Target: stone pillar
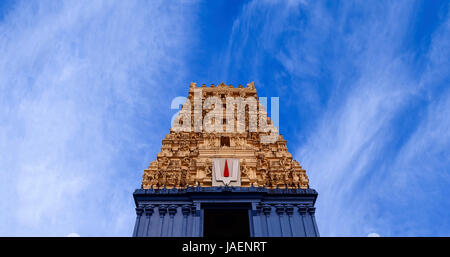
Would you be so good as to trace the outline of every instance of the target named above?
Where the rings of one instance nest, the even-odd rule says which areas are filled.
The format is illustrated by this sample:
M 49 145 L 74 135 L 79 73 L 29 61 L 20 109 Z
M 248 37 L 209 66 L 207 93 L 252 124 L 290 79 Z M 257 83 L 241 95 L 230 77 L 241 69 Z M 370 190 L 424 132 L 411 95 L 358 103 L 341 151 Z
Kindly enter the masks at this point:
M 191 210 L 191 206 L 186 204 L 182 206 L 183 221 L 182 226 L 182 236 L 184 237 L 188 237 L 188 216 Z
M 142 206 L 138 206 L 137 208 L 136 206 L 136 221 L 134 229 L 133 236 L 136 237 L 138 236 L 139 230 L 141 219 L 142 214 L 144 210 L 143 210 Z
M 167 205 L 161 205 L 158 207 L 160 218 L 160 227 L 159 236 L 161 237 L 165 236 L 164 233 L 164 221 L 165 215 L 167 212 Z
M 152 205 L 146 205 L 144 209 L 145 210 L 145 214 L 146 218 L 145 228 L 143 232 L 142 236 L 147 237 L 149 236 L 149 229 L 151 225 L 150 226 L 151 221 L 151 217 L 154 212 L 154 206 Z
M 167 237 L 172 237 L 173 235 L 173 231 L 174 217 L 177 211 L 177 206 L 175 205 L 170 205 L 168 210 L 169 212 L 169 225 Z
M 289 230 L 289 236 L 297 236 L 293 234 L 296 229 L 293 218 L 294 209 L 293 205 L 290 205 L 290 204 L 286 206 L 286 211 L 288 224 Z
M 251 220 L 253 223 L 253 237 L 260 237 L 264 236 L 264 232 L 262 220 L 262 213 L 261 206 L 262 205 L 253 203 L 252 205 L 251 216 L 252 214 Z
M 264 236 L 274 236 L 274 234 L 270 224 L 270 216 L 272 208 L 270 205 L 265 204 L 262 208 L 265 216 L 265 221 L 266 233 L 268 233 Z
M 309 213 L 311 218 L 314 231 L 316 237 L 319 237 L 319 233 L 315 217 L 315 212 L 316 208 L 315 207 L 311 207 L 309 208 L 308 209 L 308 213 Z
M 301 220 L 300 224 L 302 229 L 301 230 L 303 234 L 302 236 L 307 237 L 307 229 L 305 225 L 306 221 L 306 216 L 307 208 L 304 206 L 302 205 L 298 207 L 298 210 L 300 214 L 300 220 Z
M 196 204 L 194 204 L 191 206 L 192 220 L 192 226 L 193 224 L 192 231 L 192 237 L 198 237 L 202 234 L 200 230 L 200 223 L 199 210 L 197 210 L 197 208 Z
M 286 231 L 283 230 L 285 230 L 283 222 L 283 215 L 285 211 L 285 209 L 283 205 L 279 204 L 275 206 L 276 212 L 278 216 L 279 230 L 280 231 L 278 236 L 282 237 L 285 236 L 286 236 Z

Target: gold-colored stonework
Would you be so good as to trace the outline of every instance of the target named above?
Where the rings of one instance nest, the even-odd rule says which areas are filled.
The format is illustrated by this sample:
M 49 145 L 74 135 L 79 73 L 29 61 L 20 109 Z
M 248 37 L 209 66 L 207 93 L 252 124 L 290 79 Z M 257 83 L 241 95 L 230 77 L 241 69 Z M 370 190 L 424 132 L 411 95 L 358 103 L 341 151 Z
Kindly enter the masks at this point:
M 233 131 L 227 131 L 224 124 L 223 132 L 213 132 L 209 133 L 203 130 L 199 132 L 194 129 L 194 93 L 200 89 L 202 105 L 207 97 L 214 96 L 222 99 L 222 104 L 226 105 L 225 97 L 240 97 L 244 98 L 252 97 L 257 100 L 260 115 L 264 115 L 270 127 L 274 128 L 258 99 L 253 81 L 245 87 L 241 86 L 235 87 L 222 83 L 217 86 L 212 85 L 208 88 L 204 85 L 197 87 L 195 83 L 191 83 L 187 104 L 183 104 L 182 111 L 176 121 L 189 111 L 191 115 L 191 130 L 178 132 L 172 128 L 162 141 L 162 147 L 156 158 L 143 173 L 142 188 L 147 189 L 152 188 L 182 188 L 199 185 L 205 187 L 212 186 L 212 158 L 236 158 L 240 160 L 240 181 L 242 187 L 260 187 L 273 188 L 280 187 L 299 188 L 308 189 L 308 178 L 304 169 L 292 157 L 287 148 L 286 143 L 282 136 L 276 133 L 276 139 L 269 143 L 262 142 L 261 138 L 271 133 L 259 129 L 253 133 L 249 127 L 249 111 L 245 111 L 245 131 L 241 132 Z M 239 124 L 237 117 L 238 109 L 234 116 L 235 124 Z M 202 109 L 202 119 L 209 111 Z

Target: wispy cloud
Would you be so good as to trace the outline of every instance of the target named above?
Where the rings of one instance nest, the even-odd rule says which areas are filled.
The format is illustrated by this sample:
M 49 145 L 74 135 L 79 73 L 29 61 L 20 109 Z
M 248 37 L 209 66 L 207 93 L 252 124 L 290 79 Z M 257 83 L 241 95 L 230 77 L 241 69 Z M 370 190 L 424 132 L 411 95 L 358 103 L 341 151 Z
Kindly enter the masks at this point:
M 186 1 L 175 4 L 159 1 L 144 2 L 138 1 L 84 1 L 44 2 L 21 1 L 9 10 L 0 24 L 0 107 L 0 142 L 1 200 L 0 235 L 48 235 L 63 236 L 75 232 L 81 235 L 131 235 L 134 219 L 132 191 L 139 186 L 143 170 L 159 149 L 161 139 L 170 125 L 163 117 L 169 116 L 169 107 L 170 99 L 186 87 L 186 57 L 193 42 L 190 35 L 195 21 L 195 3 Z M 166 76 L 176 70 L 178 77 Z
M 444 193 L 450 182 L 448 176 L 441 175 L 450 166 L 441 159 L 448 151 L 450 144 L 444 131 L 448 126 L 449 119 L 444 107 L 449 99 L 444 97 L 437 106 L 432 102 L 425 101 L 422 106 L 417 106 L 418 102 L 424 100 L 419 96 L 424 91 L 422 78 L 436 72 L 444 67 L 436 67 L 419 74 L 412 73 L 407 62 L 408 56 L 400 47 L 406 33 L 413 10 L 397 3 L 386 8 L 387 17 L 369 19 L 350 35 L 351 45 L 360 45 L 362 54 L 357 55 L 353 66 L 359 73 L 358 79 L 353 83 L 340 77 L 349 84 L 348 92 L 341 98 L 332 100 L 316 131 L 309 135 L 310 139 L 302 146 L 297 155 L 309 171 L 312 183 L 321 193 L 321 198 L 318 203 L 318 217 L 322 232 L 326 235 L 365 235 L 372 232 L 378 232 L 381 236 L 410 235 L 445 235 L 448 231 L 448 220 L 446 227 L 429 226 L 430 222 L 423 219 L 439 215 L 448 203 L 445 198 L 429 191 L 434 187 L 440 187 L 439 193 Z M 398 121 L 409 115 L 414 120 L 412 112 L 424 109 L 429 109 L 425 115 L 403 127 Z M 442 76 L 435 78 L 434 84 L 426 84 L 430 88 L 440 86 L 449 72 L 439 72 Z M 430 148 L 435 147 L 438 138 L 444 146 L 440 152 L 430 152 Z M 416 130 L 406 144 L 398 141 L 402 138 L 408 138 L 408 132 Z M 450 35 L 446 31 L 438 42 L 449 41 Z M 431 197 L 436 201 L 435 208 L 430 208 L 427 203 Z M 422 167 L 434 167 L 427 172 Z M 437 116 L 441 125 L 436 127 Z M 420 142 L 429 147 L 419 147 Z M 435 41 L 430 49 L 436 48 Z M 367 37 L 367 41 L 359 40 Z M 343 68 L 337 68 L 337 73 Z M 436 134 L 436 129 L 442 130 Z M 410 156 L 412 150 L 415 154 Z
M 371 2 L 345 1 L 338 5 L 311 1 L 292 6 L 282 2 L 252 1 L 243 7 L 240 15 L 234 23 L 228 51 L 225 55 L 225 74 L 232 76 L 242 69 L 260 80 L 259 89 L 280 95 L 281 108 L 298 108 L 300 122 L 285 119 L 286 123 L 280 123 L 281 128 L 302 127 L 297 138 L 292 135 L 293 131 L 287 131 L 291 145 L 301 145 L 294 149 L 296 159 L 300 161 L 310 177 L 311 186 L 319 190 L 317 214 L 321 235 L 345 235 L 364 236 L 375 232 L 382 236 L 409 235 L 448 235 L 448 221 L 441 221 L 447 226 L 430 226 L 430 222 L 423 219 L 438 216 L 449 202 L 436 194 L 448 192 L 448 161 L 444 161 L 450 145 L 447 135 L 449 117 L 447 113 L 448 61 L 450 57 L 447 46 L 450 39 L 447 13 L 440 17 L 442 25 L 433 33 L 430 45 L 423 50 L 407 46 L 421 2 L 383 1 Z M 428 68 L 415 70 L 414 59 L 415 55 L 424 55 L 419 65 Z M 432 197 L 436 203 L 431 206 L 426 203 Z M 271 89 L 267 79 L 277 87 Z M 294 97 L 294 102 L 285 102 Z M 439 211 L 437 205 L 445 207 Z
M 447 213 L 450 208 L 447 198 L 449 191 L 450 106 L 449 77 L 450 44 L 449 13 L 441 13 L 435 29 L 425 24 L 431 40 L 417 48 L 410 44 L 423 1 L 345 1 L 339 2 L 254 0 L 245 3 L 233 24 L 225 53 L 208 52 L 208 56 L 222 56 L 207 69 L 211 81 L 255 81 L 260 95 L 280 96 L 280 128 L 296 158 L 307 171 L 313 188 L 319 191 L 317 214 L 321 235 L 389 236 L 406 235 L 449 235 L 450 226 Z M 197 26 L 197 4 L 190 1 L 173 4 L 166 1 L 120 1 L 71 1 L 57 2 L 19 1 L 10 9 L 2 11 L 0 22 L 0 191 L 3 198 L 1 202 L 0 235 L 131 235 L 134 219 L 132 191 L 139 186 L 143 168 L 154 158 L 169 127 L 170 101 L 176 95 L 186 95 L 190 66 L 201 66 L 203 59 L 192 57 L 201 26 Z M 208 51 L 223 49 L 211 46 Z

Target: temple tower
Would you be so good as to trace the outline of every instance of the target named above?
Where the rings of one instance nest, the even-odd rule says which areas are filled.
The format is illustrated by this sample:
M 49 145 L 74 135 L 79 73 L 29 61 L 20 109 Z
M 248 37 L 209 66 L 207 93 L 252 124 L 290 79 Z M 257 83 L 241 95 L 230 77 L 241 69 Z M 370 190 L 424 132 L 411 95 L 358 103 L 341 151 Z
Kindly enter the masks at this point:
M 287 150 L 286 142 L 273 125 L 257 95 L 253 81 L 245 87 L 224 84 L 198 87 L 195 83 L 191 83 L 188 96 L 173 124 L 172 128 L 162 141 L 162 149 L 144 172 L 141 189 L 137 189 L 133 195 L 135 200 L 137 217 L 133 236 L 148 236 L 152 237 L 179 236 L 207 237 L 222 236 L 250 236 L 254 237 L 269 236 L 319 236 L 314 214 L 315 210 L 314 206 L 318 193 L 309 187 L 306 172 Z

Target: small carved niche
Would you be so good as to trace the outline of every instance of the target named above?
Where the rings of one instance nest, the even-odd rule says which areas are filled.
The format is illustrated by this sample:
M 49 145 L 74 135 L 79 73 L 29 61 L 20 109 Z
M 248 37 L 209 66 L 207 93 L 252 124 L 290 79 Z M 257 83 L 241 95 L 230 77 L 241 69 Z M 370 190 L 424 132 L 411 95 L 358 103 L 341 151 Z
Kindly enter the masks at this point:
M 221 144 L 221 147 L 225 146 L 230 147 L 230 138 L 227 136 L 221 136 L 220 140 Z

